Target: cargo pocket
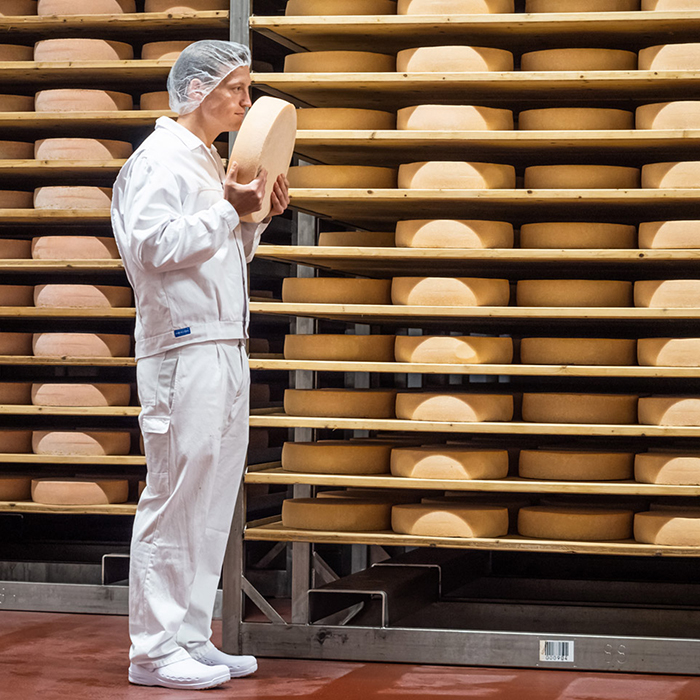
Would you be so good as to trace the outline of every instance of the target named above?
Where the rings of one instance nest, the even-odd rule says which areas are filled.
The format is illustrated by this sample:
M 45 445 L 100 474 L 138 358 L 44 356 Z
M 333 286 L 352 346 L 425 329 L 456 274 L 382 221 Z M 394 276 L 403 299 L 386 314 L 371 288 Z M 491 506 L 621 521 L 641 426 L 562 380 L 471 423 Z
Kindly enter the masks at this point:
M 141 429 L 143 436 L 147 462 L 147 483 L 149 496 L 164 496 L 170 493 L 169 454 L 170 438 L 169 434 L 170 424 L 170 416 L 142 416 L 140 422 Z

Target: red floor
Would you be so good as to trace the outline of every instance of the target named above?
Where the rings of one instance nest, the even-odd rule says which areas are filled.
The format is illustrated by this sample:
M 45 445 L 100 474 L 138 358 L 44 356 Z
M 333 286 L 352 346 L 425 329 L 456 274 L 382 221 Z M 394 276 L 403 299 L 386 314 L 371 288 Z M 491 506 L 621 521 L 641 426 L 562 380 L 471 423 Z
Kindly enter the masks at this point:
M 148 700 L 204 698 L 271 699 L 309 697 L 315 700 L 392 699 L 399 697 L 415 700 L 454 698 L 494 700 L 700 700 L 700 677 L 621 675 L 528 670 L 377 664 L 344 662 L 261 659 L 258 673 L 249 678 L 232 681 L 216 689 L 201 691 L 180 691 L 132 686 L 126 681 L 128 637 L 126 617 L 1 611 L 0 616 L 0 699 L 5 700 L 104 700 Z

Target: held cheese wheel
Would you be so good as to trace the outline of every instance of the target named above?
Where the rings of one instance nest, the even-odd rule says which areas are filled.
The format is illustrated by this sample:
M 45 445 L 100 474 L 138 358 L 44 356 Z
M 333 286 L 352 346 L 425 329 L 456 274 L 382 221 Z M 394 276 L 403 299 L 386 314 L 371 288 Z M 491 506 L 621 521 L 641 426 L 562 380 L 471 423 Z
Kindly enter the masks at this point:
M 440 73 L 453 72 L 513 71 L 513 56 L 511 52 L 500 49 L 482 47 L 464 46 L 459 46 L 433 46 L 402 50 L 397 53 L 396 60 L 396 72 L 403 73 L 436 72 Z
M 641 280 L 634 283 L 634 303 L 636 307 L 653 308 L 700 308 L 700 280 Z
M 423 445 L 425 446 L 394 448 L 391 453 L 391 472 L 394 476 L 423 479 L 500 479 L 508 476 L 508 452 L 504 450 L 470 448 L 452 445 Z
M 123 357 L 128 356 L 131 345 L 131 339 L 130 335 L 84 333 L 38 333 L 33 336 L 33 355 L 39 357 Z
M 525 11 L 528 13 L 554 13 L 585 12 L 615 12 L 634 11 L 639 10 L 640 0 L 526 0 Z
M 478 130 L 514 130 L 513 111 L 486 107 L 466 105 L 419 105 L 412 107 L 399 109 L 396 116 L 396 128 L 400 130 L 429 130 L 433 131 Z
M 358 532 L 367 531 L 381 531 L 390 529 L 392 504 L 374 500 L 344 499 L 338 498 L 299 498 L 282 501 L 282 523 L 284 527 L 296 529 L 311 530 Z
M 52 430 L 48 431 L 34 430 L 32 436 L 32 449 L 35 454 L 48 455 L 89 456 L 118 455 L 126 455 L 130 452 L 131 438 L 130 433 L 126 431 L 64 431 Z
M 522 225 L 520 231 L 520 248 L 571 249 L 625 249 L 634 248 L 636 244 L 636 231 L 634 226 L 621 224 L 614 224 L 595 222 L 542 222 Z
M 31 391 L 32 403 L 37 406 L 120 406 L 129 405 L 132 387 L 128 384 L 78 384 L 50 383 L 40 384 L 32 384 Z
M 372 166 L 308 165 L 290 167 L 288 173 L 289 187 L 301 188 L 396 188 L 397 169 L 392 168 Z
M 34 287 L 25 285 L 0 285 L 0 307 L 7 306 L 33 306 L 34 292 Z
M 510 285 L 508 280 L 480 278 L 402 277 L 397 277 L 392 280 L 391 291 L 392 303 L 398 305 L 457 306 L 507 306 L 510 298 Z
M 7 141 L 0 141 L 0 159 L 32 159 L 34 156 L 34 149 L 32 144 L 27 142 Z
M 159 91 L 157 92 L 153 92 L 145 93 L 140 96 L 139 108 L 143 110 L 166 111 L 170 111 L 169 94 L 167 91 Z
M 30 382 L 0 382 L 0 404 L 13 405 L 27 405 L 31 404 L 31 390 L 32 386 Z
M 464 364 L 507 364 L 513 361 L 513 343 L 511 338 L 480 337 L 474 336 L 396 336 L 395 345 L 395 358 L 397 362 L 425 363 Z
M 646 249 L 667 249 L 690 248 L 695 249 L 700 248 L 700 220 L 680 220 L 674 221 L 643 222 L 639 226 L 639 247 Z
M 607 130 L 634 129 L 634 115 L 631 111 L 605 108 L 545 108 L 522 111 L 519 115 L 518 128 L 522 130 Z
M 319 233 L 318 246 L 324 246 L 365 247 L 394 247 L 394 232 L 347 231 L 342 231 L 340 232 L 323 232 Z
M 634 513 L 630 510 L 619 509 L 554 506 L 530 506 L 521 509 L 518 518 L 518 531 L 521 536 L 539 539 L 579 541 L 605 541 L 624 540 L 631 539 Z
M 298 130 L 318 130 L 341 129 L 366 130 L 393 130 L 396 126 L 396 117 L 393 113 L 385 111 L 366 109 L 330 108 L 301 108 L 296 110 Z
M 109 209 L 111 205 L 112 189 L 108 188 L 87 186 L 49 186 L 36 189 L 34 195 L 34 209 L 100 210 Z
M 624 281 L 593 280 L 521 280 L 517 282 L 517 306 L 550 307 L 629 307 L 632 303 L 633 282 Z
M 398 187 L 413 189 L 511 189 L 515 187 L 515 170 L 513 166 L 487 163 L 448 161 L 427 161 L 400 165 L 398 171 Z
M 40 62 L 58 61 L 63 62 L 100 61 L 125 60 L 133 59 L 134 55 L 132 46 L 126 43 L 99 39 L 49 39 L 37 42 L 34 48 L 34 60 Z
M 678 188 L 700 188 L 700 161 L 687 161 L 685 162 L 668 162 L 643 165 L 640 184 L 644 188 Z
M 122 141 L 85 138 L 51 138 L 37 141 L 34 150 L 34 157 L 39 160 L 101 160 L 124 159 L 128 158 L 133 150 L 131 143 Z
M 397 222 L 395 240 L 397 247 L 423 248 L 458 248 L 477 249 L 512 248 L 514 240 L 513 225 L 508 222 L 476 220 L 406 220 Z
M 637 482 L 646 483 L 672 485 L 700 485 L 700 453 L 656 452 L 644 452 L 636 455 L 634 463 L 634 477 Z
M 526 422 L 551 423 L 614 424 L 636 424 L 638 396 L 630 395 L 567 393 L 524 393 L 522 403 L 522 419 Z
M 31 192 L 11 190 L 0 190 L 0 209 L 24 209 L 33 207 L 33 196 Z
M 31 240 L 31 258 L 36 259 L 59 260 L 90 259 L 119 259 L 119 253 L 114 239 L 105 237 L 83 236 L 42 236 Z
M 583 450 L 557 450 L 539 449 L 537 450 L 521 450 L 519 457 L 519 476 L 522 478 L 565 481 L 614 481 L 631 479 L 633 474 L 634 454 L 622 452 Z
M 31 241 L 18 239 L 0 239 L 0 259 L 26 259 L 31 258 Z
M 48 284 L 35 286 L 34 295 L 34 306 L 41 308 L 99 308 L 104 309 L 129 306 L 132 298 L 131 289 L 126 287 L 98 285 L 62 284 Z
M 636 339 L 586 338 L 560 338 L 548 337 L 546 338 L 522 338 L 520 345 L 520 360 L 524 364 L 563 365 L 596 365 L 627 366 L 635 364 L 636 356 Z
M 700 367 L 700 338 L 647 338 L 637 340 L 637 358 L 640 365 L 647 366 L 696 367 Z
M 313 335 L 285 335 L 284 352 L 285 359 L 294 360 L 358 361 L 367 362 L 394 362 L 394 347 L 395 335 L 351 335 L 329 334 L 315 334 Z
M 2 43 L 4 44 L 0 44 L 0 62 L 25 61 L 33 61 L 33 51 L 32 47 Z
M 669 426 L 700 426 L 700 397 L 696 396 L 648 396 L 639 398 L 638 415 L 640 424 L 646 425 Z
M 284 410 L 287 415 L 296 416 L 336 417 L 357 418 L 395 418 L 395 408 L 396 390 L 313 389 L 309 390 L 286 389 L 284 396 Z
M 564 49 L 549 49 L 530 52 L 523 54 L 521 58 L 521 71 L 631 71 L 637 69 L 637 56 L 634 52 L 622 50 L 594 48 L 566 48 Z
M 50 89 L 38 92 L 35 97 L 35 111 L 40 112 L 79 112 L 132 110 L 133 106 L 132 96 L 125 93 L 104 90 L 88 89 Z
M 392 508 L 391 521 L 393 532 L 403 534 L 432 537 L 489 538 L 505 536 L 509 531 L 508 509 L 501 507 L 482 505 L 446 504 L 441 505 L 433 504 L 407 504 L 397 505 Z
M 387 443 L 354 443 L 346 441 L 329 441 L 314 442 L 286 442 L 283 447 L 281 458 L 282 469 L 286 471 L 305 473 L 351 474 L 363 475 L 368 474 L 385 474 L 389 472 L 392 445 Z
M 397 15 L 438 15 L 483 14 L 514 13 L 514 0 L 398 0 Z
M 293 151 L 297 126 L 295 107 L 287 101 L 267 96 L 263 96 L 257 100 L 247 113 L 240 128 L 230 156 L 229 169 L 236 163 L 237 167 L 237 182 L 246 184 L 254 180 L 262 168 L 268 172 L 262 208 L 251 214 L 241 217 L 241 221 L 258 223 L 267 217 L 271 208 L 271 196 L 274 185 L 279 175 L 287 175 Z
M 0 452 L 5 454 L 12 453 L 24 454 L 32 452 L 32 430 L 0 430 Z
M 193 12 L 208 11 L 217 11 L 228 10 L 230 6 L 230 0 L 145 0 L 144 12 L 151 12 L 183 13 L 188 14 Z
M 652 46 L 639 51 L 639 70 L 667 71 L 686 70 L 700 70 L 700 43 L 681 43 Z
M 512 396 L 503 394 L 443 393 L 416 392 L 418 393 L 398 393 L 396 397 L 396 415 L 399 419 L 423 421 L 450 422 L 467 422 L 510 421 L 513 417 L 514 405 Z
M 652 511 L 637 513 L 634 518 L 634 537 L 637 542 L 656 545 L 669 546 L 700 547 L 700 512 L 679 510 L 675 511 Z
M 33 479 L 31 485 L 32 501 L 46 505 L 83 505 L 102 505 L 127 502 L 128 498 L 128 480 L 110 479 L 91 480 L 65 479 L 50 478 L 52 479 Z
M 0 95 L 0 112 L 25 112 L 34 111 L 35 98 L 33 96 L 15 95 L 4 95 Z
M 320 16 L 341 15 L 391 15 L 396 13 L 396 3 L 392 0 L 287 0 L 285 15 L 289 16 L 312 15 Z
M 0 332 L 0 355 L 28 355 L 32 354 L 32 333 Z
M 677 101 L 644 105 L 637 108 L 636 113 L 636 129 L 700 129 L 700 100 L 693 101 Z
M 59 16 L 64 15 L 116 14 L 131 13 L 136 12 L 136 5 L 135 0 L 90 0 L 90 2 L 84 5 L 77 5 L 74 0 L 39 0 L 37 8 L 37 12 L 39 16 L 55 15 Z
M 0 475 L 0 501 L 26 501 L 31 500 L 31 485 L 32 481 L 31 477 L 13 476 Z
M 394 72 L 396 68 L 396 61 L 393 55 L 360 51 L 311 51 L 290 54 L 285 57 L 284 72 L 302 73 L 333 72 L 355 73 L 376 72 Z
M 631 167 L 599 165 L 548 165 L 526 167 L 524 173 L 524 188 L 529 189 L 631 189 L 640 187 L 640 169 Z
M 143 45 L 141 51 L 141 60 L 152 60 L 175 61 L 183 50 L 194 42 L 181 40 L 179 41 L 166 41 L 150 42 Z
M 377 304 L 382 305 L 391 304 L 391 292 L 392 284 L 391 280 L 354 279 L 338 278 L 284 278 L 282 289 L 282 301 L 288 303 L 318 303 L 341 304 Z
M 0 5 L 0 17 L 25 16 L 37 15 L 37 0 L 4 0 Z

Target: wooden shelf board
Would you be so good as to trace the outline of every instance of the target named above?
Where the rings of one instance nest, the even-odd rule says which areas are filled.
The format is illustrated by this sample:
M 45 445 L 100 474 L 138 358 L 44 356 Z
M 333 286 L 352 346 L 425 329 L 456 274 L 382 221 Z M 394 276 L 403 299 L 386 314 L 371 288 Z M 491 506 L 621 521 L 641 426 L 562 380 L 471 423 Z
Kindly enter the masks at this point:
M 52 464 L 63 465 L 132 466 L 145 466 L 146 462 L 144 455 L 97 455 L 93 456 L 87 455 L 48 455 L 17 453 L 0 453 L 0 463 L 7 464 Z
M 137 361 L 132 357 L 80 357 L 48 356 L 36 357 L 32 356 L 6 355 L 0 355 L 0 366 L 8 366 L 12 365 L 23 366 L 83 366 L 128 367 L 135 366 Z
M 87 506 L 55 506 L 45 505 L 28 501 L 0 501 L 0 512 L 31 513 L 60 514 L 89 514 L 112 515 L 134 515 L 136 511 L 137 505 L 133 503 Z
M 0 405 L 0 415 L 21 415 L 25 416 L 34 415 L 69 416 L 100 416 L 123 417 L 135 417 L 139 415 L 141 407 L 135 406 L 78 407 L 41 406 L 27 405 Z
M 84 259 L 74 260 L 44 260 L 22 259 L 0 259 L 0 272 L 10 272 L 39 273 L 72 271 L 81 272 L 116 272 L 123 273 L 124 269 L 122 261 L 118 259 L 88 260 Z
M 72 112 L 10 112 L 0 113 L 0 129 L 6 134 L 15 136 L 21 140 L 25 134 L 28 141 L 44 137 L 74 135 L 100 137 L 114 136 L 124 139 L 139 130 L 144 131 L 152 128 L 157 118 L 161 116 L 176 117 L 175 113 L 168 111 L 140 110 Z
M 79 318 L 94 319 L 131 319 L 135 317 L 135 309 L 130 307 L 103 309 L 87 309 L 18 307 L 0 306 L 0 318 L 21 318 L 44 319 Z
M 8 160 L 0 160 L 0 177 L 13 177 L 38 178 L 42 180 L 54 180 L 58 178 L 72 179 L 89 177 L 94 179 L 102 176 L 114 179 L 126 161 L 122 159 L 99 161 L 77 161 L 59 160 L 55 161 L 41 160 Z
M 0 209 L 0 226 L 25 226 L 38 227 L 98 225 L 111 226 L 110 211 L 106 209 L 84 210 L 57 210 L 25 208 L 26 209 Z

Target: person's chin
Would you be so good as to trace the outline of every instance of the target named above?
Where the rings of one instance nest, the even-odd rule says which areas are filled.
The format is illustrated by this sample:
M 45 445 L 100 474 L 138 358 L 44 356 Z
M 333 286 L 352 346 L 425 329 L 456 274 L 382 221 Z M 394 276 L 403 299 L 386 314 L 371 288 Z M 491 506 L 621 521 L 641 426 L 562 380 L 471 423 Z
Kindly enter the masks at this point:
M 245 115 L 233 115 L 229 121 L 228 119 L 228 126 L 227 131 L 238 131 L 242 124 Z

